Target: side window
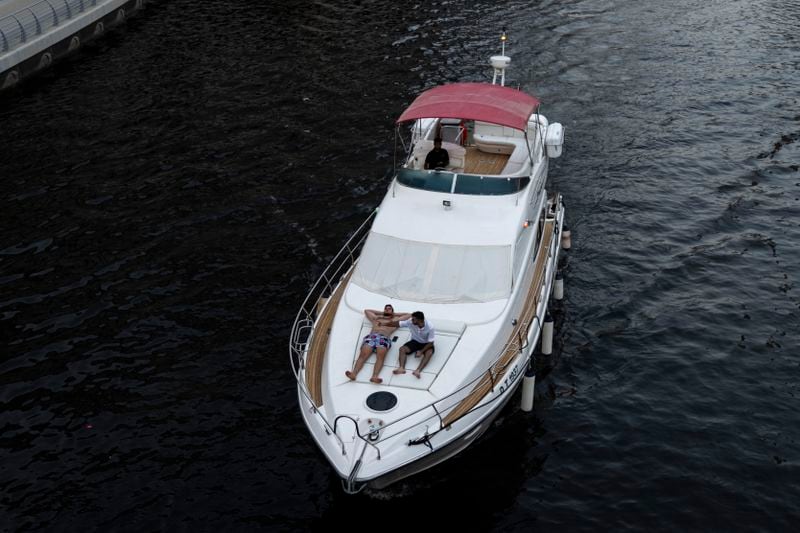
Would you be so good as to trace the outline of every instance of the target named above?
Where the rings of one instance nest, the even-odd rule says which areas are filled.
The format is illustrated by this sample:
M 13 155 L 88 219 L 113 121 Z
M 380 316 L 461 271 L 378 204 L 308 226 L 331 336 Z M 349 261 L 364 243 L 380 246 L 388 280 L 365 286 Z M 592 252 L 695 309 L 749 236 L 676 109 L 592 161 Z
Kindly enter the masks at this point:
M 521 270 L 528 247 L 533 234 L 533 227 L 521 230 L 516 242 L 514 251 L 513 279 L 515 284 L 517 283 L 521 275 Z

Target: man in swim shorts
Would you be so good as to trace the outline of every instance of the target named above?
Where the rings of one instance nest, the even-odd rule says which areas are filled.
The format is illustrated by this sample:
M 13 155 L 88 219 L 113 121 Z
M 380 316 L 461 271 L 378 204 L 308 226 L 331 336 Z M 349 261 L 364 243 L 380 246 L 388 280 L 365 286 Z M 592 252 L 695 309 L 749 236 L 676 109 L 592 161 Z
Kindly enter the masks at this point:
M 355 380 L 358 374 L 374 351 L 376 355 L 376 361 L 370 381 L 377 384 L 383 383 L 379 375 L 383 366 L 385 357 L 392 344 L 391 336 L 398 326 L 391 324 L 412 317 L 409 313 L 396 314 L 391 304 L 387 304 L 382 312 L 375 310 L 368 309 L 364 311 L 366 317 L 373 325 L 369 334 L 364 337 L 360 353 L 353 369 L 345 372 L 346 376 L 351 380 Z

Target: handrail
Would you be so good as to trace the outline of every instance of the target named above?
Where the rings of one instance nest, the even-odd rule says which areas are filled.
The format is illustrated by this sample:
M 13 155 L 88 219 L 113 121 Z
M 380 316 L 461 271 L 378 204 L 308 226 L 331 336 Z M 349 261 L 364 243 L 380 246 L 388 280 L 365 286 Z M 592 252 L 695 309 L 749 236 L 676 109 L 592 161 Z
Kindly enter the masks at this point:
M 4 53 L 9 52 L 26 43 L 31 37 L 42 35 L 52 28 L 58 26 L 63 21 L 69 20 L 87 11 L 87 8 L 97 7 L 98 3 L 104 3 L 111 0 L 62 0 L 55 6 L 48 0 L 41 0 L 35 3 L 10 14 L 0 17 L 0 52 Z M 52 12 L 52 18 L 44 15 Z
M 31 9 L 28 9 L 28 10 L 34 18 L 36 25 L 37 30 L 37 34 L 41 34 L 42 32 L 42 27 L 38 17 L 36 15 Z
M 342 268 L 346 266 L 345 273 L 351 269 L 357 260 L 355 254 L 362 246 L 369 232 L 370 222 L 375 215 L 376 209 L 360 226 L 340 250 L 312 287 L 298 312 L 291 332 L 289 346 L 291 364 L 299 389 L 309 402 L 315 405 L 301 373 L 303 357 L 308 346 L 308 340 L 312 334 L 315 321 L 314 313 L 325 294 L 331 294 L 338 284 Z M 377 449 L 378 444 L 405 433 L 408 429 L 402 429 L 392 434 L 386 434 L 389 428 L 428 409 L 433 409 L 432 419 L 438 419 L 440 426 L 434 433 L 444 429 L 444 415 L 459 406 L 464 398 L 454 401 L 452 405 L 446 406 L 447 402 L 466 391 L 472 390 L 487 374 L 482 371 L 475 378 L 449 394 L 408 414 L 401 418 L 383 426 L 381 437 L 375 441 L 370 442 L 356 430 L 357 436 Z M 512 348 L 520 353 L 528 346 L 530 326 L 535 322 L 541 331 L 541 320 L 534 307 L 534 313 L 530 320 L 524 320 L 516 332 L 526 331 L 523 339 L 518 335 L 512 335 L 499 351 L 487 369 L 492 383 L 491 392 L 495 390 L 493 370 L 504 370 L 516 357 L 496 368 L 497 363 L 502 363 L 503 355 Z M 343 447 L 343 443 L 336 433 L 336 423 L 343 415 L 338 416 L 332 425 L 318 409 L 313 408 L 328 429 L 332 432 Z M 479 401 L 475 406 L 448 423 L 450 425 L 457 420 L 492 403 L 501 395 L 497 395 L 488 402 Z M 545 253 L 551 256 L 560 246 L 559 239 L 552 238 L 545 251 L 538 247 L 536 254 Z M 554 199 L 557 207 L 553 217 L 556 229 L 563 214 L 563 207 L 558 193 Z M 537 282 L 535 273 L 530 283 L 538 283 L 540 287 L 537 293 L 546 282 L 546 273 Z M 333 270 L 334 275 L 329 275 L 329 270 Z M 306 330 L 304 339 L 302 330 Z
M 50 1 L 48 0 L 43 0 L 51 9 L 53 16 L 53 25 L 56 26 L 59 24 L 58 15 L 54 7 Z
M 338 421 L 342 418 L 346 418 L 353 422 L 357 436 L 363 440 L 369 445 L 373 446 L 377 453 L 378 461 L 381 458 L 380 449 L 374 444 L 367 439 L 364 438 L 359 429 L 357 421 L 348 415 L 338 415 L 334 421 L 334 425 L 333 430 L 335 434 Z
M 17 23 L 20 29 L 21 38 L 21 42 L 26 42 L 26 34 L 24 26 L 22 24 L 17 17 L 16 14 L 13 14 L 6 18 L 13 18 Z M 21 14 L 24 10 L 21 10 L 21 11 L 17 13 Z
M 370 223 L 378 210 L 371 213 L 340 250 L 312 287 L 297 314 L 291 331 L 289 347 L 290 351 L 290 360 L 295 377 L 305 395 L 310 399 L 309 392 L 305 384 L 300 378 L 300 371 L 302 367 L 302 359 L 308 344 L 307 342 L 313 331 L 313 326 L 316 321 L 315 314 L 320 306 L 320 300 L 327 295 L 332 293 L 341 278 L 355 263 L 355 252 L 359 250 L 363 244 L 369 231 Z

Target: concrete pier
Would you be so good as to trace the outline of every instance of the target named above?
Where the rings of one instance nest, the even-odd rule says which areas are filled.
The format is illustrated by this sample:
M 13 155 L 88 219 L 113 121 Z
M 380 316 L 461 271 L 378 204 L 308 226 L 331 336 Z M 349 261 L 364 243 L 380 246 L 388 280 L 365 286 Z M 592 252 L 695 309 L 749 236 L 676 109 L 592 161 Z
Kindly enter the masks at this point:
M 143 6 L 145 0 L 0 0 L 0 90 L 13 86 L 21 80 L 49 66 L 56 60 L 78 49 L 86 42 L 102 34 L 109 28 L 124 21 L 126 17 Z

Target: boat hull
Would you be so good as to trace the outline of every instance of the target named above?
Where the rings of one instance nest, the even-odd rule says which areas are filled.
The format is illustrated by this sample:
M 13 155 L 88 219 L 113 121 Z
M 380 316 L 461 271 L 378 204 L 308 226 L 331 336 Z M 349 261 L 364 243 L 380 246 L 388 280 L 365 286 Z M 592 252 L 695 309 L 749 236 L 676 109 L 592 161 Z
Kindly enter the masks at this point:
M 379 477 L 366 482 L 366 488 L 381 490 L 405 478 L 412 476 L 435 466 L 456 455 L 468 447 L 482 436 L 491 425 L 514 394 L 514 390 L 518 387 L 522 380 L 518 380 L 513 388 L 499 404 L 469 431 L 464 435 L 433 451 L 428 455 L 416 461 Z

